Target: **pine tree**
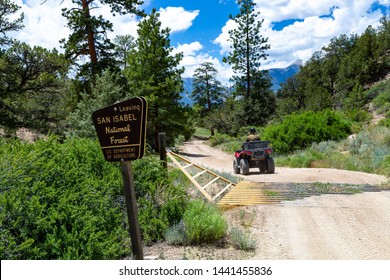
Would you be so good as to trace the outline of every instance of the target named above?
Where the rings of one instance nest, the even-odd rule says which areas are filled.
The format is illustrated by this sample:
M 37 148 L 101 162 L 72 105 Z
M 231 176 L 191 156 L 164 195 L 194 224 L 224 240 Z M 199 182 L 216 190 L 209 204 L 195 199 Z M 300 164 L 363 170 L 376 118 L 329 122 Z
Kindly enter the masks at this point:
M 16 19 L 12 21 L 8 20 L 8 16 L 11 15 L 15 14 L 20 8 L 20 7 L 8 0 L 0 0 L 0 35 L 2 35 L 0 38 L 0 46 L 9 44 L 12 40 L 11 39 L 7 37 L 6 33 L 12 31 L 17 31 L 23 28 L 24 27 L 22 23 L 24 17 L 23 13 Z
M 154 8 L 150 15 L 138 24 L 138 38 L 136 41 L 136 47 L 130 53 L 128 57 L 128 66 L 125 70 L 125 74 L 128 79 L 131 90 L 134 95 L 143 96 L 148 100 L 148 116 L 147 141 L 153 148 L 158 149 L 158 133 L 165 132 L 167 136 L 167 143 L 172 144 L 178 135 L 183 135 L 189 137 L 191 133 L 191 127 L 189 124 L 189 110 L 180 104 L 181 97 L 179 93 L 183 91 L 183 82 L 180 75 L 185 71 L 179 65 L 183 56 L 181 53 L 173 55 L 169 37 L 170 28 L 162 29 L 158 14 Z
M 41 47 L 36 47 L 32 48 L 26 44 L 15 42 L 0 58 L 0 126 L 11 130 L 22 127 L 37 129 L 43 131 L 50 129 L 59 121 L 57 112 L 62 109 L 58 107 L 63 97 L 63 79 L 68 72 L 69 65 L 65 58 L 55 50 L 49 51 Z
M 293 113 L 293 112 L 302 110 L 306 109 L 306 105 L 307 99 L 305 92 L 302 87 L 302 85 L 297 74 L 287 79 L 281 86 L 277 93 L 278 103 L 278 113 L 282 115 L 289 114 Z
M 127 13 L 132 13 L 138 15 L 143 15 L 143 11 L 139 11 L 137 7 L 143 3 L 143 1 L 137 0 L 71 0 L 77 7 L 69 9 L 63 9 L 62 14 L 68 21 L 68 26 L 72 32 L 67 40 L 63 39 L 61 41 L 65 50 L 67 57 L 75 61 L 82 56 L 88 56 L 91 63 L 84 64 L 80 70 L 81 76 L 93 76 L 100 73 L 105 69 L 115 66 L 115 62 L 112 58 L 112 54 L 115 46 L 108 37 L 108 32 L 112 31 L 113 24 L 101 16 L 96 16 L 91 14 L 91 9 L 99 3 L 110 6 L 112 13 L 123 15 Z
M 240 13 L 235 16 L 230 15 L 230 19 L 234 20 L 238 27 L 230 31 L 229 30 L 230 40 L 232 43 L 232 51 L 227 58 L 224 58 L 224 62 L 228 63 L 232 66 L 236 76 L 233 77 L 238 91 L 247 98 L 249 98 L 253 90 L 256 83 L 254 76 L 266 76 L 264 72 L 260 71 L 261 61 L 266 59 L 267 55 L 266 51 L 271 47 L 268 43 L 268 38 L 263 37 L 260 32 L 264 19 L 258 21 L 259 13 L 254 10 L 256 4 L 251 0 L 238 0 L 237 2 L 240 7 Z
M 70 136 L 87 137 L 96 137 L 96 133 L 91 116 L 93 112 L 104 107 L 111 105 L 116 102 L 122 100 L 124 97 L 124 93 L 120 84 L 120 77 L 106 70 L 102 74 L 97 76 L 90 95 L 85 92 L 80 93 L 81 99 L 77 105 L 76 109 L 70 113 L 66 121 L 67 129 L 68 130 L 64 133 Z
M 191 95 L 195 102 L 197 104 L 201 107 L 206 114 L 210 112 L 214 107 L 222 103 L 223 99 L 223 89 L 221 83 L 216 76 L 218 72 L 210 61 L 203 63 L 195 70 L 193 84 L 193 90 Z
M 135 39 L 133 36 L 129 35 L 119 35 L 114 38 L 115 50 L 115 54 L 117 58 L 119 65 L 121 65 L 121 69 L 123 69 L 127 67 L 127 57 L 130 52 L 135 46 Z

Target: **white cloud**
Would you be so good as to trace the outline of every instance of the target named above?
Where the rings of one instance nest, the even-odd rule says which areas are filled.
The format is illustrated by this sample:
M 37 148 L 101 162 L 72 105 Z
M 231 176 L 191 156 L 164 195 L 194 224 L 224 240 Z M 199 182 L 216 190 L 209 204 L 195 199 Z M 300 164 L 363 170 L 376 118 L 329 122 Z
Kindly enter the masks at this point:
M 60 45 L 59 40 L 68 36 L 69 32 L 65 26 L 67 21 L 61 16 L 61 8 L 67 7 L 71 4 L 71 0 L 66 0 L 60 5 L 60 1 L 48 1 L 44 4 L 40 4 L 41 1 L 28 0 L 23 2 L 19 0 L 15 3 L 22 8 L 19 11 L 24 13 L 24 23 L 25 27 L 21 31 L 9 34 L 14 38 L 32 45 L 38 45 L 50 49 L 54 47 L 58 49 Z
M 199 10 L 191 11 L 187 11 L 182 7 L 169 7 L 165 8 L 160 8 L 159 12 L 160 14 L 160 19 L 163 28 L 169 27 L 172 33 L 186 30 L 192 25 L 193 21 L 199 14 Z
M 268 37 L 271 48 L 268 52 L 269 56 L 267 60 L 262 63 L 264 68 L 285 67 L 297 59 L 305 61 L 310 58 L 314 52 L 319 50 L 333 38 L 343 34 L 361 34 L 370 25 L 376 27 L 381 16 L 380 12 L 368 12 L 373 3 L 378 3 L 390 7 L 390 0 L 329 0 L 325 1 L 307 0 L 274 0 L 270 1 L 256 0 L 258 9 L 261 13 L 259 17 L 264 18 L 263 27 L 261 31 L 263 36 Z M 48 0 L 42 5 L 40 0 L 14 0 L 15 3 L 22 7 L 21 12 L 25 13 L 24 28 L 16 33 L 8 34 L 12 37 L 33 46 L 38 45 L 50 49 L 55 48 L 60 49 L 59 40 L 69 36 L 66 19 L 61 16 L 61 8 L 74 6 L 71 0 Z M 232 72 L 229 66 L 225 65 L 203 46 L 200 38 L 193 38 L 193 42 L 189 44 L 180 44 L 176 47 L 176 51 L 183 52 L 184 56 L 182 63 L 186 68 L 185 76 L 189 77 L 200 64 L 206 61 L 212 62 L 219 72 L 221 79 L 226 80 L 231 76 Z M 196 18 L 202 12 L 198 10 L 188 11 L 183 3 L 182 7 L 172 7 L 160 8 L 160 19 L 163 27 L 169 27 L 172 33 L 185 31 L 196 23 Z M 117 35 L 130 34 L 136 37 L 138 19 L 131 16 L 112 16 L 109 9 L 105 4 L 92 12 L 100 13 L 114 25 L 114 32 L 108 35 L 112 38 Z M 228 31 L 235 27 L 234 21 L 228 19 L 219 36 L 213 41 L 219 48 L 220 54 L 225 56 L 231 51 Z M 285 27 L 281 30 L 273 30 L 274 23 L 289 19 L 302 19 L 293 24 Z M 142 8 L 152 5 L 152 0 L 146 0 Z M 322 17 L 331 13 L 333 17 Z
M 179 44 L 177 48 L 176 46 L 174 53 L 177 53 L 182 52 L 184 56 L 191 56 L 195 55 L 197 51 L 201 50 L 203 47 L 200 42 L 196 41 L 189 44 Z
M 238 25 L 232 20 L 228 20 L 226 24 L 222 29 L 222 33 L 214 40 L 214 43 L 220 46 L 221 50 L 220 49 L 220 54 L 223 55 L 229 53 L 231 50 L 231 45 L 229 41 L 230 36 L 228 32 L 230 31 L 228 30 L 233 30 Z
M 120 15 L 113 16 L 108 5 L 101 5 L 99 9 L 95 10 L 97 16 L 98 15 L 103 15 L 103 19 L 104 18 L 109 21 L 113 24 L 113 32 L 109 34 L 108 35 L 110 39 L 113 39 L 115 36 L 120 35 L 127 35 L 129 34 L 133 36 L 133 37 L 137 37 L 138 21 L 135 15 L 126 15 L 118 16 Z
M 185 67 L 185 71 L 182 77 L 193 77 L 195 71 L 202 63 L 207 62 L 211 62 L 214 66 L 218 72 L 218 79 L 223 82 L 227 82 L 232 73 L 230 66 L 224 64 L 216 58 L 206 53 L 202 53 L 201 51 L 203 47 L 200 42 L 196 41 L 189 44 L 179 44 L 175 49 L 174 47 L 173 53 L 177 53 L 182 52 L 183 54 L 183 58 L 180 64 L 180 67 Z
M 59 40 L 64 38 L 67 39 L 70 33 L 68 28 L 66 19 L 62 16 L 61 11 L 64 8 L 68 8 L 75 7 L 71 0 L 49 0 L 42 4 L 42 1 L 32 0 L 24 0 L 26 1 L 17 0 L 15 3 L 21 7 L 20 12 L 24 12 L 24 23 L 25 27 L 20 31 L 9 34 L 14 38 L 33 46 L 38 45 L 50 49 L 55 48 L 60 49 L 60 45 Z M 113 16 L 110 11 L 109 7 L 106 5 L 98 5 L 98 8 L 91 10 L 91 14 L 103 15 L 103 17 L 113 23 L 113 28 L 114 32 L 109 34 L 111 39 L 118 35 L 130 34 L 136 37 L 137 23 L 137 19 L 133 16 L 128 15 L 124 16 Z
M 362 0 L 352 1 L 348 0 L 330 0 L 324 1 L 302 0 L 278 0 L 270 1 L 256 0 L 253 2 L 257 3 L 257 9 L 261 12 L 261 16 L 273 22 L 278 21 L 289 19 L 303 19 L 307 17 L 316 16 L 321 16 L 329 13 L 332 7 L 340 6 L 345 2 L 357 2 Z M 364 0 L 363 1 L 368 2 Z
M 302 0 L 282 0 L 268 1 L 256 0 L 258 9 L 261 12 L 260 17 L 264 19 L 263 26 L 261 32 L 264 37 L 268 37 L 271 48 L 268 52 L 269 56 L 267 60 L 263 62 L 263 67 L 266 68 L 286 67 L 291 63 L 298 59 L 306 61 L 310 58 L 315 51 L 319 51 L 324 46 L 333 38 L 345 34 L 349 35 L 354 33 L 360 35 L 370 25 L 376 28 L 382 15 L 380 12 L 370 12 L 371 5 L 376 1 L 358 0 L 353 1 L 347 0 L 334 0 L 324 1 Z M 221 54 L 225 55 L 230 51 L 230 47 L 228 31 L 235 27 L 230 19 L 223 28 L 221 33 L 213 42 L 220 46 Z M 275 22 L 278 22 L 289 19 L 302 19 L 293 24 L 289 25 L 278 31 L 272 29 Z M 380 0 L 381 4 L 390 5 L 390 0 Z M 332 17 L 323 17 L 330 14 L 332 10 Z

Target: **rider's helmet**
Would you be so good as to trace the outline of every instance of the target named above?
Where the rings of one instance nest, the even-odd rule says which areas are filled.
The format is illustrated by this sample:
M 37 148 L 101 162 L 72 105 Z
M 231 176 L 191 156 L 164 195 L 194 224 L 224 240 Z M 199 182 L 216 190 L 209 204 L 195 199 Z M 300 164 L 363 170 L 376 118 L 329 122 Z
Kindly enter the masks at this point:
M 255 128 L 251 127 L 253 128 L 250 128 L 249 132 L 251 133 L 249 134 L 255 134 L 256 132 Z

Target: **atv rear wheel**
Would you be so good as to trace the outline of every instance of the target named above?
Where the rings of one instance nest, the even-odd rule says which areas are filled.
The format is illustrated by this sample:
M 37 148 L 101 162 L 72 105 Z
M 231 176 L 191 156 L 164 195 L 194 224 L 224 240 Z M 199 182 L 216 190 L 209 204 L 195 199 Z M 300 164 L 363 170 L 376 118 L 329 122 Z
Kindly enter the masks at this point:
M 267 157 L 266 161 L 267 163 L 267 173 L 275 173 L 275 166 L 274 161 L 272 157 Z
M 249 163 L 247 159 L 241 159 L 240 162 L 240 170 L 242 175 L 246 175 L 249 174 Z
M 240 168 L 238 159 L 234 159 L 233 166 L 233 168 L 234 174 L 240 174 Z

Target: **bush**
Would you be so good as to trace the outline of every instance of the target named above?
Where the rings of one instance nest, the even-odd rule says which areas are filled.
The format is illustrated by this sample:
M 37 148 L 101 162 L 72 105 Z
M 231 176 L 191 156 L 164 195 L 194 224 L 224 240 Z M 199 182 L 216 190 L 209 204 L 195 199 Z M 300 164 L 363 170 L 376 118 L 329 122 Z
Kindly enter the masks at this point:
M 390 129 L 385 127 L 378 126 L 374 126 L 357 134 L 354 139 L 347 139 L 338 143 L 331 141 L 322 142 L 318 144 L 314 143 L 310 148 L 297 151 L 287 156 L 280 156 L 276 157 L 276 163 L 278 166 L 301 167 L 309 167 L 332 168 L 352 170 L 381 174 L 390 176 Z
M 368 172 L 375 172 L 387 175 L 390 173 L 386 168 L 386 160 L 390 152 L 390 144 L 389 146 L 390 138 L 390 130 L 385 127 L 377 126 L 361 132 L 357 134 L 355 139 L 349 142 L 349 150 L 351 155 L 350 162 L 352 169 L 357 170 Z
M 346 118 L 351 121 L 354 122 L 363 123 L 367 123 L 372 119 L 372 115 L 368 112 L 366 110 L 356 109 L 350 109 L 352 110 L 342 111 L 341 114 Z
M 30 144 L 15 140 L 0 139 L 0 225 L 0 253 L 1 259 L 118 259 L 131 253 L 130 240 L 127 230 L 127 215 L 125 209 L 121 171 L 118 164 L 105 162 L 98 142 L 88 139 L 69 139 L 61 143 L 53 137 L 46 141 L 42 140 Z M 163 170 L 159 161 L 151 157 L 146 157 L 134 162 L 134 177 L 139 208 L 139 219 L 144 240 L 149 241 L 163 239 L 165 230 L 171 225 L 181 220 L 187 199 L 185 192 L 180 185 L 172 185 Z
M 211 243 L 220 239 L 226 236 L 227 227 L 227 223 L 217 208 L 213 205 L 205 203 L 200 200 L 194 200 L 189 203 L 187 208 L 184 213 L 183 218 L 186 233 L 186 237 L 189 244 Z
M 376 98 L 382 94 L 384 94 L 388 96 L 387 99 L 388 102 L 390 102 L 389 96 L 390 88 L 390 81 L 386 80 L 385 80 L 371 87 L 366 93 L 370 100 L 373 100 L 374 98 L 374 103 L 377 103 L 381 101 L 379 100 L 375 100 Z M 382 104 L 375 104 L 379 106 L 384 103 L 380 103 Z
M 168 244 L 175 245 L 186 245 L 187 243 L 187 236 L 185 226 L 183 221 L 182 221 L 179 223 L 174 225 L 170 228 L 167 231 L 165 235 L 165 240 L 166 240 Z
M 385 127 L 390 128 L 390 117 L 387 117 L 387 118 L 380 121 L 379 124 L 380 126 L 384 126 Z
M 123 226 L 122 212 L 118 199 L 121 195 L 122 189 L 120 170 L 113 165 L 107 164 L 102 156 L 98 143 L 83 139 L 73 139 L 61 144 L 53 137 L 46 141 L 38 141 L 34 144 L 29 144 L 14 140 L 1 140 L 0 187 L 0 218 L 1 228 L 0 237 L 2 241 L 0 245 L 0 253 L 1 259 L 114 259 L 130 253 L 128 234 Z
M 249 233 L 243 231 L 236 227 L 234 227 L 230 230 L 229 235 L 230 239 L 234 248 L 241 250 L 248 251 L 252 251 L 256 250 L 257 246 L 257 241 L 254 239 L 252 237 Z
M 215 147 L 213 146 L 221 145 L 219 144 L 230 142 L 234 140 L 234 138 L 226 134 L 223 134 L 217 133 L 209 139 L 210 146 Z
M 276 152 L 280 154 L 286 154 L 291 152 L 309 147 L 313 143 L 317 143 L 328 140 L 338 140 L 347 137 L 351 131 L 349 124 L 338 115 L 330 110 L 326 110 L 321 112 L 314 112 L 310 111 L 299 114 L 288 115 L 281 124 L 267 127 L 264 131 L 264 139 L 270 140 Z

